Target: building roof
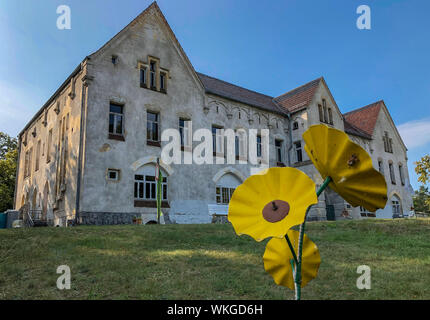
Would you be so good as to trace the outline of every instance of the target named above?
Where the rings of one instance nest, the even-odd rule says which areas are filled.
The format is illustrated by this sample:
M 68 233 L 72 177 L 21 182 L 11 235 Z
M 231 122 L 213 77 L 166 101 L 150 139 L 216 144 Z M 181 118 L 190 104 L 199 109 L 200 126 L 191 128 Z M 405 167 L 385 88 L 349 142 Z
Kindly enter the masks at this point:
M 367 134 L 371 136 L 373 135 L 374 130 L 376 123 L 383 101 L 381 100 L 376 102 L 355 110 L 349 112 L 344 114 L 344 117 L 346 121 Z
M 262 109 L 273 112 L 280 113 L 279 109 L 273 101 L 273 97 L 266 95 L 250 90 L 232 84 L 209 76 L 201 73 L 196 72 L 204 86 L 206 92 L 212 94 L 226 98 L 232 100 L 243 103 Z
M 345 119 L 344 120 L 344 131 L 349 134 L 356 135 L 354 136 L 359 136 L 366 139 L 371 139 L 372 137 L 372 136 L 352 124 Z
M 296 111 L 310 104 L 315 93 L 319 85 L 323 78 L 321 77 L 316 79 L 275 98 L 275 101 L 287 111 L 292 112 Z

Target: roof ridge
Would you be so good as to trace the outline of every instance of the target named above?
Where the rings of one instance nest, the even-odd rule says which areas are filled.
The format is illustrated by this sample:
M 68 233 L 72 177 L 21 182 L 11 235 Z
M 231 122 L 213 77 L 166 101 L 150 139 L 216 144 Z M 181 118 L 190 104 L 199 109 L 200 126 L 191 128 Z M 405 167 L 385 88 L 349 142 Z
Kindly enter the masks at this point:
M 384 102 L 382 98 L 381 100 L 379 100 L 375 102 L 371 103 L 367 105 L 350 111 L 349 112 L 343 113 L 343 115 L 347 115 L 358 112 L 359 111 L 361 111 L 367 108 L 369 108 L 374 106 L 382 102 Z
M 197 71 L 195 72 L 199 75 L 200 75 L 216 80 L 224 83 L 230 85 L 234 86 L 241 89 L 246 90 L 250 92 L 257 93 L 257 94 L 265 96 L 271 99 L 274 99 L 274 97 L 267 95 L 263 93 L 258 92 L 254 90 L 248 89 L 244 87 L 237 85 L 234 84 L 221 79 L 210 76 Z
M 291 90 L 281 95 L 274 98 L 275 99 L 277 100 L 288 94 L 292 93 L 294 91 L 306 86 L 307 85 L 312 84 L 310 83 L 314 82 L 318 80 L 320 81 L 324 78 L 323 77 L 322 75 L 321 77 L 317 78 L 306 83 Z

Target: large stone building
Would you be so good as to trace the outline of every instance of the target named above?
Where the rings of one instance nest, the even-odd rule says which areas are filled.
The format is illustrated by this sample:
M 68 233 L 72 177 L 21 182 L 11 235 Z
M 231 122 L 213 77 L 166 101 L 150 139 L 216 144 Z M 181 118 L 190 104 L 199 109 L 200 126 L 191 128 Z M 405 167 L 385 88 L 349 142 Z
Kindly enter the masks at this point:
M 81 63 L 32 119 L 19 135 L 19 164 L 15 196 L 15 207 L 39 213 L 41 219 L 55 225 L 65 225 L 71 221 L 87 224 L 108 224 L 131 223 L 133 216 L 142 216 L 144 222 L 155 221 L 155 163 L 166 143 L 160 140 L 163 130 L 170 128 L 180 129 L 182 140 L 182 155 L 185 162 L 198 142 L 192 141 L 192 133 L 199 129 L 230 128 L 238 132 L 236 156 L 240 164 L 161 164 L 163 175 L 163 216 L 166 222 L 187 223 L 209 223 L 212 219 L 210 213 L 225 210 L 233 190 L 250 175 L 255 167 L 246 161 L 246 137 L 242 139 L 240 133 L 253 129 L 269 129 L 269 166 L 292 166 L 304 171 L 319 185 L 323 182 L 304 151 L 303 133 L 310 125 L 322 123 L 344 131 L 370 153 L 376 167 L 385 175 L 388 187 L 388 201 L 385 209 L 371 213 L 359 208 L 352 208 L 333 192 L 327 190 L 308 217 L 315 220 L 338 219 L 346 209 L 353 218 L 374 217 L 389 218 L 409 211 L 412 203 L 407 164 L 407 150 L 383 101 L 378 102 L 345 114 L 341 113 L 324 79 L 319 78 L 275 98 L 242 88 L 195 71 L 156 3 L 155 2 L 99 50 L 84 59 Z M 222 146 L 215 133 L 214 144 L 214 158 L 224 159 Z

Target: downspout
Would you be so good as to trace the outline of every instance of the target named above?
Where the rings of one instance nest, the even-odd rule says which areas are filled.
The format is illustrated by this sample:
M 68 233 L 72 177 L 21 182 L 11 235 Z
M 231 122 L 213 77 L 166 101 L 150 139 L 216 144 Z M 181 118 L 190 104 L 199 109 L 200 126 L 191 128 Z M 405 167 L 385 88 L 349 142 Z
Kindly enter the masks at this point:
M 76 193 L 75 216 L 75 225 L 79 224 L 80 203 L 81 187 L 82 166 L 83 142 L 83 135 L 84 131 L 83 129 L 85 122 L 84 118 L 86 107 L 87 88 L 88 88 L 87 84 L 83 79 L 81 99 L 81 111 L 80 128 L 79 149 L 78 158 L 77 181 Z
M 19 172 L 20 161 L 21 145 L 21 136 L 19 136 L 18 143 L 18 153 L 16 171 L 15 184 L 14 193 L 14 197 L 13 210 L 16 210 L 16 201 L 18 184 Z
M 291 167 L 291 152 L 293 143 L 292 140 L 291 120 L 291 113 L 289 112 L 285 112 L 283 108 L 274 100 L 276 99 L 272 99 L 272 101 L 278 108 L 280 112 L 288 118 L 288 125 L 289 139 L 290 143 L 287 150 L 287 155 L 288 167 Z

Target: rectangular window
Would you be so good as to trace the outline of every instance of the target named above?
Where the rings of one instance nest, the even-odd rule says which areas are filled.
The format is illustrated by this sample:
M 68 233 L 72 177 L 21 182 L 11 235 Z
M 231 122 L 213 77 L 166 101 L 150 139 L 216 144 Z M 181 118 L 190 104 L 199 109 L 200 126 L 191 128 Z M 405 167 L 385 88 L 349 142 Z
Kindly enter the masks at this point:
M 260 135 L 258 135 L 257 138 L 257 156 L 258 158 L 262 157 L 262 139 Z
M 319 116 L 319 118 L 320 122 L 324 122 L 323 113 L 322 105 L 320 104 L 318 104 Z
M 179 129 L 181 141 L 181 146 L 183 147 L 187 146 L 191 146 L 192 137 L 191 136 L 191 121 L 187 119 L 180 118 L 179 121 Z
M 384 175 L 384 171 L 383 162 L 384 161 L 380 160 L 378 162 L 378 169 L 380 173 Z
M 118 104 L 110 103 L 109 124 L 109 133 L 111 134 L 118 135 L 122 135 L 123 133 L 123 106 Z
M 392 153 L 393 153 L 393 145 L 392 140 L 390 137 L 388 141 L 389 145 L 389 152 Z
M 219 156 L 223 156 L 224 154 L 224 143 L 223 145 L 224 140 L 223 129 L 222 127 L 212 126 L 212 131 L 213 149 L 214 155 Z
M 327 123 L 329 122 L 328 117 L 328 112 L 327 108 L 326 101 L 325 99 L 322 100 L 323 106 L 324 118 L 324 122 Z
M 332 126 L 333 124 L 333 120 L 332 109 L 330 108 L 328 108 L 329 122 Z
M 108 169 L 107 176 L 107 180 L 110 181 L 119 181 L 120 177 L 120 170 L 114 169 Z
M 147 87 L 147 81 L 146 68 L 142 67 L 140 69 L 140 86 L 143 87 Z
M 163 72 L 161 72 L 160 75 L 160 91 L 161 91 L 165 92 L 166 90 L 166 74 Z
M 393 164 L 391 163 L 389 163 L 389 166 L 390 176 L 392 184 L 396 184 L 394 169 Z
M 137 200 L 156 200 L 157 196 L 157 182 L 154 176 L 135 175 L 134 194 L 134 198 Z M 163 181 L 161 182 L 162 190 L 162 200 L 167 200 L 167 178 L 163 176 Z
M 217 204 L 226 205 L 224 204 L 229 204 L 231 198 L 235 189 L 226 187 L 217 186 L 216 189 L 216 200 Z
M 36 157 L 35 162 L 36 160 L 35 167 L 35 171 L 38 171 L 39 169 L 40 159 L 41 145 L 41 141 L 39 140 L 37 144 L 36 153 Z
M 294 143 L 295 147 L 296 155 L 296 162 L 302 162 L 303 160 L 302 151 L 301 142 L 299 141 Z
M 51 159 L 51 152 L 52 136 L 52 129 L 50 129 L 48 134 L 47 149 L 46 154 L 47 152 L 47 163 L 49 163 Z
M 275 140 L 275 144 L 276 152 L 277 161 L 278 163 L 282 163 L 283 162 L 282 155 L 282 141 L 280 140 Z
M 238 159 L 240 155 L 240 145 L 239 136 L 237 135 L 235 135 L 235 155 L 236 159 Z
M 293 130 L 297 130 L 299 127 L 298 123 L 296 120 L 293 124 Z
M 157 113 L 152 112 L 148 111 L 147 114 L 147 141 L 158 142 L 159 142 L 159 114 Z
M 403 167 L 402 165 L 399 165 L 399 174 L 402 186 L 406 185 L 405 184 L 404 176 Z
M 155 61 L 151 61 L 150 64 L 150 88 L 152 89 L 156 89 L 156 63 Z

